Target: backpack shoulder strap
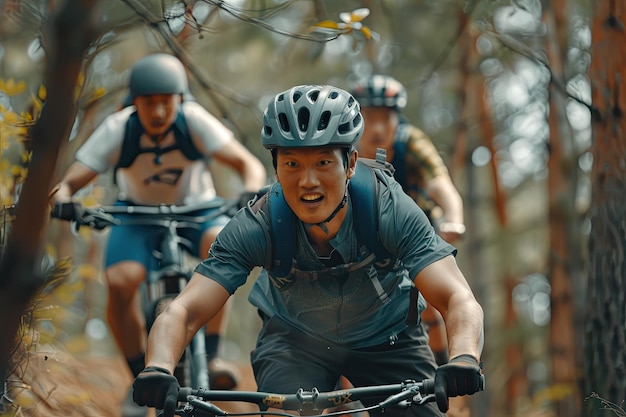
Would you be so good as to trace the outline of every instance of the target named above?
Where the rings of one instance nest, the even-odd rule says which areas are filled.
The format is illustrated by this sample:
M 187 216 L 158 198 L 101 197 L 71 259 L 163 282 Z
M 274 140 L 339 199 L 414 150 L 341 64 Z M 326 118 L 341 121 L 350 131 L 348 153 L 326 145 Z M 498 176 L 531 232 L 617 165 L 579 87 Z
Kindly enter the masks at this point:
M 406 169 L 405 165 L 408 142 L 410 137 L 410 125 L 406 123 L 402 123 L 397 126 L 393 145 L 394 149 L 394 155 L 391 162 L 395 169 L 394 175 L 397 181 L 399 182 L 403 189 L 405 189 L 406 179 Z
M 204 156 L 197 148 L 194 144 L 190 131 L 181 107 L 172 126 L 172 127 L 176 140 L 178 146 L 187 159 L 194 160 L 202 159 Z
M 378 239 L 378 206 L 377 197 L 379 184 L 384 176 L 393 177 L 393 167 L 385 161 L 384 150 L 382 155 L 375 160 L 360 158 L 357 163 L 355 174 L 349 181 L 349 190 L 352 201 L 353 219 L 358 241 L 375 254 L 378 261 L 390 260 L 392 256 Z M 272 254 L 267 257 L 265 268 L 272 271 L 279 277 L 287 276 L 291 270 L 295 251 L 296 240 L 295 221 L 295 215 L 284 199 L 282 188 L 279 183 L 274 183 L 268 193 L 267 204 L 271 242 L 268 243 L 268 251 Z
M 119 168 L 125 168 L 131 165 L 138 154 L 140 148 L 139 143 L 139 139 L 143 133 L 144 129 L 139 120 L 137 112 L 135 110 L 129 117 L 126 123 L 126 125 L 123 142 L 119 158 L 117 163 L 114 168 L 116 170 Z
M 267 202 L 267 210 L 269 213 L 270 237 L 271 241 L 268 242 L 269 262 L 267 260 L 265 268 L 273 271 L 278 277 L 284 277 L 288 275 L 291 270 L 293 260 L 295 253 L 296 236 L 295 225 L 295 215 L 288 205 L 284 197 L 282 187 L 279 182 L 273 184 L 268 193 Z
M 358 161 L 355 170 L 355 174 L 350 180 L 349 184 L 350 196 L 352 200 L 353 219 L 358 241 L 363 243 L 369 250 L 375 254 L 378 261 L 390 259 L 393 257 L 387 249 L 383 246 L 378 237 L 378 189 L 385 176 L 393 177 L 393 168 L 385 159 L 384 151 L 378 150 L 376 160 L 361 158 Z
M 130 167 L 140 153 L 155 152 L 158 150 L 162 153 L 168 152 L 179 148 L 188 160 L 197 160 L 205 157 L 194 144 L 186 121 L 183 112 L 179 111 L 174 122 L 170 129 L 174 132 L 176 144 L 163 149 L 153 148 L 146 148 L 142 149 L 140 146 L 140 138 L 144 131 L 136 111 L 130 115 L 126 124 L 125 132 L 119 159 L 114 168 L 114 179 L 117 169 Z

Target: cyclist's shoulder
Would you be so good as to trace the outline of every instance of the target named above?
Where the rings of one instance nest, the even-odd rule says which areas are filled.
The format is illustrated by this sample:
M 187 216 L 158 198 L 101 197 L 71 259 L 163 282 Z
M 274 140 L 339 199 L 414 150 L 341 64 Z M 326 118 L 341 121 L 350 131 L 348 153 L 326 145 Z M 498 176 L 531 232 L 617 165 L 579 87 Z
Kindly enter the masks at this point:
M 212 141 L 217 137 L 222 138 L 225 140 L 234 137 L 233 132 L 221 121 L 201 104 L 195 101 L 183 101 L 180 108 L 180 111 L 190 132 L 200 137 L 210 137 Z
M 110 127 L 125 127 L 125 126 L 132 114 L 136 113 L 136 109 L 133 105 L 124 107 L 110 114 L 103 119 L 102 124 Z
M 432 140 L 428 134 L 424 130 L 417 126 L 413 124 L 406 123 L 399 125 L 398 129 L 404 129 L 406 140 L 410 145 L 416 142 L 422 141 L 426 141 L 432 143 Z
M 194 100 L 186 100 L 181 103 L 180 107 L 180 111 L 186 120 L 201 120 L 199 121 L 207 120 L 213 122 L 218 120 L 215 116 L 208 111 L 203 105 Z

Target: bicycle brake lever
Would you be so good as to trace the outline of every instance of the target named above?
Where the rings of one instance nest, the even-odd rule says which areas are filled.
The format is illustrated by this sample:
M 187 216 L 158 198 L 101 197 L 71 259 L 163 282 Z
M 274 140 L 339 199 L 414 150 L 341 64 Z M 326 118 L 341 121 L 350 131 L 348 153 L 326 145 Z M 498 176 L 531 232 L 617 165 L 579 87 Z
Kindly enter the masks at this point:
M 385 400 L 378 404 L 381 408 L 385 408 L 389 406 L 397 404 L 404 400 L 411 398 L 419 394 L 419 391 L 410 389 L 404 391 L 390 396 Z
M 189 404 L 200 410 L 205 411 L 211 413 L 216 416 L 226 416 L 228 413 L 213 404 L 209 402 L 206 402 L 190 396 L 188 399 Z
M 418 401 L 413 400 L 414 403 L 418 405 L 422 405 L 429 402 L 433 402 L 437 400 L 436 399 L 435 394 L 428 394 L 428 395 L 421 396 L 423 395 L 418 396 L 420 397 Z

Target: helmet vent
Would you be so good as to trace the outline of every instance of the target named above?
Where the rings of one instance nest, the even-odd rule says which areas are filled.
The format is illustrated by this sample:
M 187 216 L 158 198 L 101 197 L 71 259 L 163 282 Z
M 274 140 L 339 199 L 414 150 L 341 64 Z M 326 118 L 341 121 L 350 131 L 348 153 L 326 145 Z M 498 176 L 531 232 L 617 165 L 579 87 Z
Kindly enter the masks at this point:
M 281 102 L 279 101 L 284 101 L 284 94 L 280 94 L 277 98 L 278 99 L 275 101 Z
M 300 131 L 305 132 L 308 130 L 310 115 L 308 108 L 302 107 L 298 112 L 298 124 Z
M 347 107 L 348 106 L 352 106 L 355 100 L 354 97 L 351 96 L 348 101 Z
M 328 126 L 330 119 L 331 115 L 331 111 L 324 111 L 321 116 L 318 124 L 317 129 L 319 131 L 325 130 Z
M 352 123 L 348 122 L 338 126 L 338 131 L 340 134 L 344 134 L 348 133 L 351 129 L 351 124 Z
M 302 93 L 298 91 L 295 91 L 293 95 L 293 103 L 295 103 L 299 100 L 302 95 Z
M 339 95 L 337 91 L 333 91 L 329 94 L 329 98 L 334 99 L 336 99 Z
M 315 90 L 310 93 L 309 98 L 310 98 L 312 102 L 316 102 L 318 98 L 319 94 L 319 90 Z
M 264 131 L 265 135 L 269 137 L 270 136 L 272 135 L 272 128 L 269 126 L 265 125 L 264 127 Z
M 285 113 L 279 113 L 278 117 L 281 129 L 286 132 L 290 132 L 290 127 L 286 116 Z

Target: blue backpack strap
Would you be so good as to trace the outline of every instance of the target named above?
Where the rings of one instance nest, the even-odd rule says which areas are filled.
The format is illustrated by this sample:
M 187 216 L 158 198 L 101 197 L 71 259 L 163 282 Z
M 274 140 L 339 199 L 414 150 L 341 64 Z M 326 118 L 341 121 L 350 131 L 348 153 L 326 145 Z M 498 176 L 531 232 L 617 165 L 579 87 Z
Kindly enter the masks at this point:
M 377 194 L 378 180 L 372 164 L 380 164 L 381 169 L 389 166 L 382 163 L 371 160 L 359 159 L 355 169 L 355 175 L 350 179 L 349 186 L 350 197 L 352 201 L 353 219 L 358 241 L 364 245 L 370 251 L 375 254 L 378 262 L 390 261 L 393 257 L 379 241 L 378 236 L 378 208 L 376 198 Z M 279 277 L 286 277 L 292 269 L 296 240 L 295 215 L 284 199 L 282 188 L 279 183 L 274 183 L 268 194 L 268 204 L 271 244 L 271 265 L 266 265 L 266 269 L 270 270 Z
M 405 165 L 408 142 L 410 136 L 409 125 L 405 123 L 402 123 L 397 126 L 393 145 L 394 151 L 394 155 L 391 163 L 395 170 L 394 176 L 403 189 L 406 189 L 406 169 Z
M 154 152 L 159 155 L 179 148 L 188 160 L 197 160 L 205 157 L 196 147 L 193 142 L 186 120 L 182 111 L 179 111 L 174 122 L 170 128 L 174 132 L 176 144 L 165 148 L 152 147 L 150 148 L 140 148 L 140 137 L 144 133 L 144 129 L 139 119 L 137 112 L 135 111 L 129 117 L 126 124 L 125 132 L 119 159 L 117 163 L 114 167 L 114 180 L 117 169 L 129 167 L 140 153 L 147 153 Z
M 172 127 L 176 140 L 178 146 L 187 159 L 192 160 L 196 160 L 204 158 L 204 155 L 195 146 L 182 110 L 180 110 L 177 115 Z
M 277 277 L 284 277 L 288 276 L 291 270 L 295 251 L 296 238 L 295 219 L 295 215 L 284 198 L 282 187 L 280 183 L 277 182 L 273 184 L 268 193 L 268 206 L 271 242 L 267 246 L 271 248 L 271 265 L 266 265 L 266 269 L 271 270 Z
M 137 113 L 135 110 L 129 117 L 126 124 L 125 133 L 119 160 L 114 168 L 115 172 L 119 168 L 123 168 L 128 167 L 132 164 L 139 152 L 139 139 L 144 130 Z
M 373 164 L 380 164 L 380 168 L 386 168 L 385 164 L 379 161 L 367 160 L 362 158 L 357 161 L 355 170 L 355 174 L 350 180 L 349 184 L 350 196 L 352 201 L 353 219 L 358 241 L 363 243 L 367 248 L 375 254 L 378 261 L 390 259 L 393 257 L 389 252 L 380 242 L 378 238 L 378 203 L 377 199 L 378 191 L 378 179 Z

